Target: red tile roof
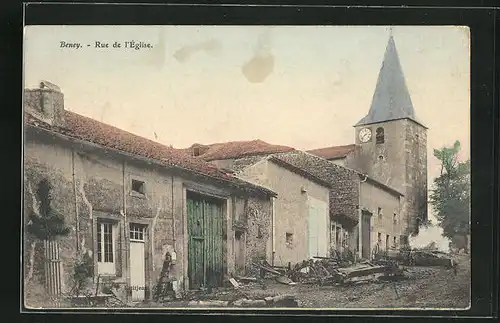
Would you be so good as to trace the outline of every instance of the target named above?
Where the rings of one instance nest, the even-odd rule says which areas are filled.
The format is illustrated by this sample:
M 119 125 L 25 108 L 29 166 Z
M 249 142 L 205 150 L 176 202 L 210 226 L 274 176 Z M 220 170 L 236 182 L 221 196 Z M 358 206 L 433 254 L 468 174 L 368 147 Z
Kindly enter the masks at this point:
M 330 159 L 341 158 L 345 157 L 356 149 L 356 145 L 354 144 L 350 144 L 352 145 L 335 146 L 316 149 L 306 151 L 309 153 L 326 159 Z
M 65 135 L 72 138 L 93 143 L 108 148 L 117 150 L 142 157 L 152 159 L 165 166 L 175 166 L 215 178 L 233 182 L 241 185 L 254 186 L 237 178 L 226 172 L 219 170 L 216 166 L 197 158 L 192 157 L 177 149 L 166 146 L 156 142 L 115 127 L 81 115 L 65 110 L 64 113 L 65 122 L 64 127 L 53 126 L 46 123 L 25 112 L 24 117 L 25 124 L 31 125 L 40 128 Z
M 253 140 L 251 141 L 235 141 L 223 143 L 218 143 L 206 145 L 198 144 L 194 144 L 189 148 L 182 150 L 185 152 L 192 155 L 195 148 L 199 148 L 200 158 L 206 161 L 229 159 L 249 156 L 264 155 L 295 150 L 294 148 L 286 146 L 270 144 L 261 140 Z

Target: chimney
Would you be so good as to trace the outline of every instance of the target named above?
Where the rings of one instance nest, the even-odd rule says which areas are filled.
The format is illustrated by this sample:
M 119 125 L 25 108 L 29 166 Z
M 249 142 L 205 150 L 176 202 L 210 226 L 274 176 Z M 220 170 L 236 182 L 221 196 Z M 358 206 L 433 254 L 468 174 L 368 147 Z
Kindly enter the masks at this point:
M 26 112 L 46 123 L 56 126 L 64 126 L 64 96 L 59 87 L 47 81 L 41 81 L 39 87 L 35 89 L 25 89 L 24 94 L 24 108 Z

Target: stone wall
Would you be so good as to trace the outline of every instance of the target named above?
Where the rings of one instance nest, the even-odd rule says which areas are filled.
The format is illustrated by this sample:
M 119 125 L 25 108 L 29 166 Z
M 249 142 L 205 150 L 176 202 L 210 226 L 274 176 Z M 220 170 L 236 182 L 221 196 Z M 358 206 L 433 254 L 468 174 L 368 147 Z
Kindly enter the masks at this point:
M 357 127 L 356 134 L 363 128 L 370 128 L 373 134 L 371 141 L 363 144 L 356 135 L 356 144 L 360 145 L 360 149 L 348 156 L 347 161 L 348 167 L 358 170 L 404 194 L 405 198 L 402 208 L 402 218 L 406 219 L 406 227 L 404 231 L 409 234 L 415 230 L 417 222 L 417 217 L 427 220 L 427 147 L 426 129 L 413 121 L 404 119 Z M 384 143 L 377 144 L 375 134 L 378 127 L 384 127 Z
M 426 129 L 420 125 L 410 120 L 406 120 L 405 157 L 406 169 L 407 169 L 405 181 L 406 183 L 406 188 L 404 192 L 406 199 L 406 209 L 408 225 L 407 234 L 418 233 L 418 224 L 428 220 L 427 208 L 427 143 L 427 138 Z
M 207 183 L 184 177 L 124 156 L 120 157 L 92 146 L 79 145 L 30 127 L 25 132 L 24 214 L 25 226 L 37 203 L 35 195 L 36 187 L 43 178 L 48 179 L 53 186 L 53 207 L 64 215 L 66 223 L 71 229 L 69 236 L 60 240 L 61 258 L 63 263 L 65 292 L 69 291 L 73 284 L 72 278 L 75 261 L 85 253 L 90 254 L 94 264 L 94 271 L 97 275 L 97 262 L 95 254 L 97 247 L 97 219 L 102 218 L 115 221 L 117 232 L 115 237 L 116 255 L 116 275 L 111 279 L 124 285 L 129 284 L 129 222 L 146 225 L 145 261 L 147 290 L 151 291 L 156 284 L 163 265 L 165 254 L 175 252 L 176 260 L 170 275 L 181 283 L 186 281 L 187 269 L 187 229 L 185 223 L 187 215 L 185 204 L 186 185 L 195 185 L 201 191 L 211 192 L 217 189 L 229 201 L 232 194 L 231 190 L 216 184 Z M 32 282 L 42 283 L 43 250 L 39 247 L 31 253 L 33 238 L 27 233 L 24 240 L 23 263 L 25 267 L 25 282 L 29 281 L 29 275 L 33 276 Z M 270 206 L 270 200 L 265 198 L 250 198 L 250 205 L 255 212 L 248 214 L 253 221 L 261 224 L 263 237 L 269 236 Z M 230 218 L 232 214 L 231 209 L 225 209 L 227 229 L 224 229 L 226 240 L 225 254 L 227 258 L 226 268 L 230 273 L 234 268 L 234 232 Z M 259 240 L 254 243 L 249 251 L 250 259 L 265 253 L 267 241 L 263 243 Z M 138 194 L 132 190 L 132 180 L 144 182 L 144 194 Z M 250 241 L 257 239 L 254 226 L 250 226 L 249 231 Z M 236 200 L 248 198 L 239 195 Z M 34 266 L 30 260 L 33 256 Z
M 250 198 L 247 204 L 247 208 L 245 211 L 247 224 L 246 241 L 245 266 L 246 273 L 251 272 L 255 269 L 252 265 L 252 261 L 256 263 L 262 260 L 268 260 L 268 256 L 269 252 L 272 247 L 271 242 L 272 236 L 272 206 L 270 200 L 264 201 L 254 198 Z
M 371 243 L 372 249 L 377 242 L 378 238 L 378 233 L 380 233 L 382 241 L 381 247 L 385 249 L 386 245 L 385 245 L 387 234 L 389 237 L 389 245 L 391 248 L 395 237 L 397 242 L 399 245 L 399 240 L 404 231 L 405 225 L 401 217 L 401 208 L 400 199 L 398 195 L 386 191 L 367 181 L 361 184 L 361 207 L 368 210 L 372 213 L 371 224 Z M 381 212 L 379 213 L 379 208 Z
M 328 204 L 329 198 L 329 189 L 269 161 L 264 160 L 242 170 L 238 175 L 243 178 L 270 188 L 276 192 L 278 196 L 275 202 L 275 234 L 274 238 L 275 244 L 274 265 L 285 266 L 290 262 L 293 264 L 299 262 L 308 258 L 308 241 L 307 230 L 308 204 L 307 200 L 308 196 L 315 198 Z M 287 234 L 291 235 L 292 239 L 291 243 L 287 243 Z

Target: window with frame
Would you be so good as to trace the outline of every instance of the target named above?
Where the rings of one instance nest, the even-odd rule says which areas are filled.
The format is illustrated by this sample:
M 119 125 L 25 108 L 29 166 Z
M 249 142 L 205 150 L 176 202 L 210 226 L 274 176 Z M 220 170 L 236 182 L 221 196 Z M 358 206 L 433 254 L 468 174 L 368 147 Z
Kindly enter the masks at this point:
M 376 129 L 376 144 L 381 144 L 385 142 L 384 132 L 384 128 L 380 127 Z
M 111 221 L 98 220 L 97 225 L 97 251 L 98 273 L 102 275 L 116 275 L 116 270 L 115 239 L 117 228 L 117 224 Z
M 290 248 L 293 246 L 293 234 L 288 232 L 286 234 L 286 246 Z
M 397 213 L 393 213 L 393 223 L 396 224 L 397 224 Z
M 145 230 L 146 226 L 144 225 L 134 223 L 130 223 L 129 238 L 133 241 L 141 241 L 141 242 L 145 241 Z
M 141 195 L 145 195 L 145 182 L 133 179 L 132 180 L 132 191 L 133 193 Z

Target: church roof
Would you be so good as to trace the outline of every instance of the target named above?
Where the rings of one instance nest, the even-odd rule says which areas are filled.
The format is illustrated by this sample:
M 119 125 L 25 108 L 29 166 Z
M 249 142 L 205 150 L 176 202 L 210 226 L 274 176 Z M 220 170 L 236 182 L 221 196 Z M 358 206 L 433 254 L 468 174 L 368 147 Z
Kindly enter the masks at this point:
M 378 78 L 370 109 L 367 115 L 358 122 L 355 126 L 408 118 L 420 124 L 422 124 L 416 117 L 414 109 L 406 83 L 393 36 L 391 35 L 387 45 L 383 61 Z

